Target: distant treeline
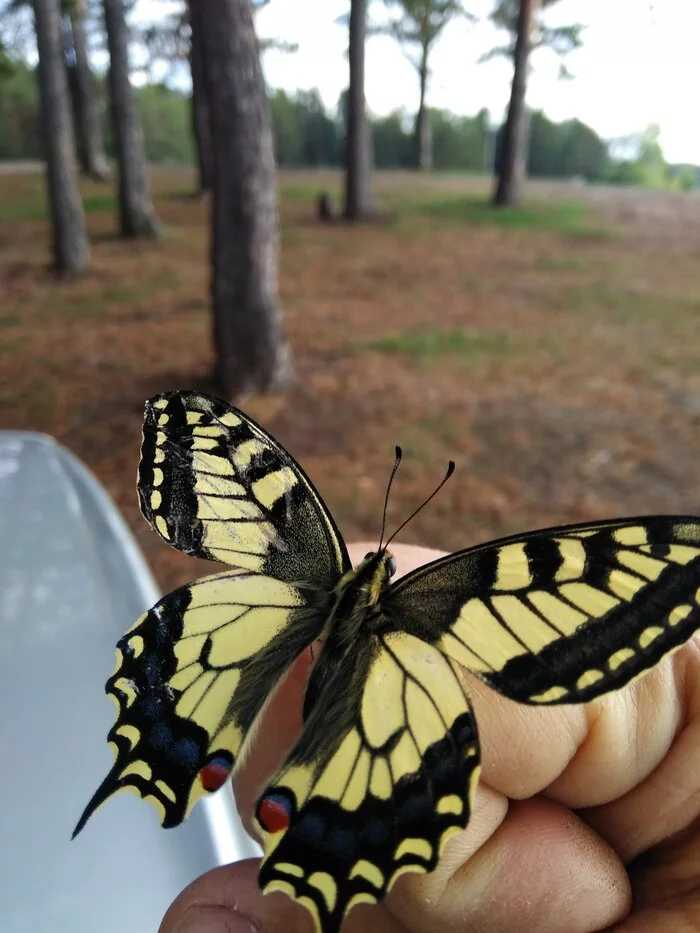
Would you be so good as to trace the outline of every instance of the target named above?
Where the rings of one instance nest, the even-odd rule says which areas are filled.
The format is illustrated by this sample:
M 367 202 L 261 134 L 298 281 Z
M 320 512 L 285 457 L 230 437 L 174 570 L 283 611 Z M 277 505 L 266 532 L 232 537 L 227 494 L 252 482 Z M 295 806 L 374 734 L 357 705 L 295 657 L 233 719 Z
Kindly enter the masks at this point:
M 585 124 L 576 119 L 554 124 L 541 112 L 532 112 L 529 119 L 528 173 L 531 177 L 576 178 L 589 182 L 636 185 L 661 188 L 672 187 L 690 189 L 700 184 L 700 168 L 693 166 L 670 166 L 665 162 L 658 140 L 658 130 L 653 127 L 635 137 L 617 142 L 617 147 L 630 153 L 626 158 L 613 157 L 610 145 Z M 284 167 L 341 166 L 344 141 L 343 101 L 338 108 L 339 116 L 328 115 L 317 91 L 301 91 L 292 97 L 281 90 L 275 90 L 270 97 L 276 141 L 278 163 Z M 431 114 L 434 169 L 444 171 L 493 172 L 498 163 L 501 131 L 491 128 L 486 109 L 471 117 L 457 116 L 447 111 L 432 109 Z M 385 117 L 372 119 L 374 162 L 377 168 L 409 168 L 415 163 L 412 115 L 396 112 Z
M 693 188 L 700 180 L 694 166 L 668 166 L 652 130 L 627 143 L 627 158 L 613 158 L 610 145 L 578 119 L 553 124 L 541 111 L 530 115 L 528 172 L 532 177 L 577 178 L 590 182 Z M 270 97 L 278 163 L 283 167 L 341 166 L 345 134 L 342 101 L 335 116 L 327 112 L 317 91 L 300 91 L 292 96 L 281 90 L 274 90 Z M 0 61 L 0 160 L 41 159 L 40 122 L 35 74 L 24 62 Z M 142 87 L 137 92 L 148 160 L 155 163 L 193 164 L 194 158 L 188 95 L 159 84 Z M 498 158 L 499 134 L 490 126 L 486 109 L 471 117 L 457 116 L 442 110 L 431 110 L 434 169 L 445 171 L 492 172 Z M 411 116 L 400 111 L 372 121 L 373 159 L 377 168 L 409 168 L 413 164 L 414 142 Z M 113 154 L 108 120 L 104 120 L 107 153 Z

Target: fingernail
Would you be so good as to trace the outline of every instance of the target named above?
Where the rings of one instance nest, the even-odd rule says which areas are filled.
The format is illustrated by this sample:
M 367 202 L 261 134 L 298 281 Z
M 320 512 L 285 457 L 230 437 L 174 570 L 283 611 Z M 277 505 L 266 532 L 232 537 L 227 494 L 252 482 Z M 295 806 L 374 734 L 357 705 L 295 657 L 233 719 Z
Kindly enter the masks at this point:
M 173 933 L 259 933 L 259 928 L 250 919 L 239 913 L 222 907 L 205 907 L 201 906 L 190 908 L 186 913 L 175 928 Z

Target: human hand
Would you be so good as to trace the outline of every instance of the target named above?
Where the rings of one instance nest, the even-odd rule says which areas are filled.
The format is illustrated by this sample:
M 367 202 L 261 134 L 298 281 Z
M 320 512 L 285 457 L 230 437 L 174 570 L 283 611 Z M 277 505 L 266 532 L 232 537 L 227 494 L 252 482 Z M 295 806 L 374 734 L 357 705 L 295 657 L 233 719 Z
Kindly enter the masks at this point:
M 343 933 L 458 933 L 591 933 L 613 927 L 616 933 L 687 933 L 700 930 L 700 635 L 631 685 L 585 706 L 531 707 L 508 701 L 467 672 L 463 674 L 478 724 L 483 768 L 468 829 L 449 839 L 436 870 L 428 875 L 404 874 L 381 905 L 354 907 L 343 926 Z M 279 892 L 263 896 L 257 885 L 258 859 L 214 869 L 195 881 L 175 900 L 161 924 L 160 933 L 310 933 L 314 927 L 306 910 Z M 256 799 L 293 744 L 301 725 L 301 706 L 310 656 L 303 655 L 267 709 L 252 751 L 235 780 L 236 804 L 249 831 Z M 397 544 L 391 547 L 401 575 L 441 555 L 437 551 Z M 363 542 L 349 547 L 354 564 L 374 546 Z

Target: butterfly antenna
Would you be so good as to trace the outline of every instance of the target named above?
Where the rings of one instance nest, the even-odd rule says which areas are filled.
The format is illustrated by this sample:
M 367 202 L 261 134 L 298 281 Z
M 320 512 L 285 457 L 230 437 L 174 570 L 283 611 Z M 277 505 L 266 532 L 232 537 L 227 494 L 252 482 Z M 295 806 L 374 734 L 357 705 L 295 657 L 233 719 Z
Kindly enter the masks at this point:
M 450 460 L 445 476 L 428 498 L 423 501 L 395 531 L 391 536 L 387 542 L 386 547 L 388 547 L 391 542 L 402 529 L 435 497 L 452 475 L 455 469 L 455 462 Z
M 402 458 L 402 450 L 400 446 L 396 445 L 395 450 L 395 462 L 387 487 L 384 505 L 382 526 L 379 545 L 377 550 L 378 552 L 382 550 L 382 544 L 386 527 L 387 512 L 390 493 L 395 476 Z

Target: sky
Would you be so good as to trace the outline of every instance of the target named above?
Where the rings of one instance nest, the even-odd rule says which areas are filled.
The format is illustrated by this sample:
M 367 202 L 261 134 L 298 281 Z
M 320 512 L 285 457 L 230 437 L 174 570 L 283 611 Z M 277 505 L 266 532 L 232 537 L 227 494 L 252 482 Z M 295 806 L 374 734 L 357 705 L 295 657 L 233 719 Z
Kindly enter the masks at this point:
M 542 50 L 533 55 L 533 73 L 528 86 L 528 104 L 557 121 L 575 117 L 590 125 L 602 138 L 609 139 L 640 132 L 651 123 L 661 126 L 660 142 L 667 161 L 700 163 L 700 131 L 694 101 L 700 82 L 700 4 L 692 0 L 561 0 L 545 15 L 548 26 L 584 23 L 583 47 L 566 58 L 573 80 L 558 80 L 559 62 L 553 53 Z M 289 90 L 318 88 L 326 106 L 333 110 L 348 79 L 347 28 L 336 21 L 348 11 L 349 0 L 272 0 L 256 17 L 259 36 L 299 43 L 294 55 L 269 49 L 263 56 L 263 67 L 268 86 Z M 465 0 L 465 7 L 481 18 L 475 26 L 461 19 L 448 24 L 432 55 L 428 104 L 469 116 L 486 106 L 495 122 L 501 120 L 508 102 L 512 70 L 505 58 L 479 65 L 479 56 L 504 40 L 485 20 L 494 0 Z M 399 46 L 389 37 L 379 36 L 368 39 L 366 51 L 366 96 L 369 109 L 378 117 L 400 108 L 413 115 L 418 104 L 418 73 Z M 162 14 L 163 0 L 140 0 L 136 16 L 150 19 Z M 383 4 L 377 1 L 369 7 L 383 14 Z

